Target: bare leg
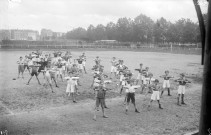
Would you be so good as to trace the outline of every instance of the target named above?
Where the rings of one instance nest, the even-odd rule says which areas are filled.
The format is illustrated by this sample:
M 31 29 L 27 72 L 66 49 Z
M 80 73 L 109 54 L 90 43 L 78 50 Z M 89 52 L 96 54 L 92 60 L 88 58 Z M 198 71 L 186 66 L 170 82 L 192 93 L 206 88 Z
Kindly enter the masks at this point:
M 123 87 L 124 86 L 120 85 L 120 94 L 121 96 L 123 89 Z
M 36 78 L 38 82 L 39 85 L 41 85 L 40 81 L 39 80 L 37 75 Z
M 85 66 L 83 66 L 83 67 L 85 74 L 87 74 Z
M 58 87 L 57 83 L 55 79 L 56 78 L 51 78 L 54 80 L 56 87 Z
M 147 85 L 143 84 L 142 89 L 140 93 L 142 94 L 146 86 Z
M 97 106 L 95 104 L 94 111 L 94 115 L 93 120 L 97 121 L 96 120 L 96 118 Z
M 161 98 L 164 92 L 164 90 L 162 90 L 161 93 Z
M 154 100 L 150 100 L 150 102 L 148 106 L 148 111 L 150 107 L 153 101 Z
M 124 100 L 124 106 L 126 104 L 127 98 L 127 93 Z
M 21 72 L 22 76 L 22 78 L 24 78 L 23 73 L 24 72 Z
M 164 109 L 160 106 L 162 105 L 160 103 L 158 99 L 157 101 L 160 109 Z
M 102 102 L 101 104 L 102 112 L 103 113 L 103 118 L 109 118 L 105 115 L 105 111 L 104 111 L 104 103 L 105 103 L 105 101 Z M 104 99 L 105 100 L 105 99 Z
M 51 89 L 52 93 L 54 93 L 53 88 L 51 83 L 49 83 L 49 85 Z
M 140 113 L 137 109 L 135 102 L 133 103 L 135 110 L 136 113 Z
M 32 75 L 28 81 L 27 85 L 29 85 L 30 82 L 33 76 Z
M 60 76 L 63 83 L 63 78 L 61 73 Z
M 126 108 L 125 113 L 128 114 L 129 102 L 126 103 Z
M 18 66 L 18 79 L 20 75 L 20 70 Z
M 75 97 L 75 93 L 71 93 L 73 102 L 76 103 Z

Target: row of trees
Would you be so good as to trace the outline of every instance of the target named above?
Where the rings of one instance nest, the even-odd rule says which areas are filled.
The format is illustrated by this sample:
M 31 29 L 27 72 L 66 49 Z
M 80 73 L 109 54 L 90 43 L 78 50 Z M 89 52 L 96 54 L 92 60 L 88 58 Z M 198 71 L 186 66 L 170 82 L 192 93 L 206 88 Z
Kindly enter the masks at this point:
M 179 20 L 174 23 L 168 21 L 164 18 L 163 17 L 154 22 L 151 18 L 143 14 L 140 14 L 140 15 L 133 19 L 127 18 L 119 18 L 117 22 L 116 23 L 110 22 L 105 26 L 101 24 L 100 24 L 95 27 L 91 25 L 86 29 L 81 27 L 73 29 L 73 30 L 66 33 L 66 39 L 83 40 L 87 41 L 106 40 L 115 40 L 125 42 L 139 42 L 152 43 L 167 42 L 190 43 L 195 43 L 200 42 L 200 33 L 198 23 L 194 23 L 189 19 L 183 19 L 183 18 Z

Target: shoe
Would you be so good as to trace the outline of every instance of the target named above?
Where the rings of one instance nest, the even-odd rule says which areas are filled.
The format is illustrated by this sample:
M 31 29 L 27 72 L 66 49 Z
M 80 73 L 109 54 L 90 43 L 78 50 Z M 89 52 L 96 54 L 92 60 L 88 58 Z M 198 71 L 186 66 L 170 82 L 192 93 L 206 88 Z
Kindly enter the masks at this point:
M 94 115 L 93 120 L 96 121 L 96 116 L 95 117 Z
M 163 109 L 161 106 L 161 104 L 159 104 L 159 109 Z
M 136 109 L 135 112 L 137 113 L 141 113 Z
M 56 85 L 57 88 L 60 88 L 58 87 L 60 86 Z
M 126 108 L 125 114 L 128 115 L 128 110 Z
M 74 101 L 72 102 L 76 103 L 78 102 Z
M 29 85 L 29 83 L 25 84 L 28 85 Z
M 55 93 L 53 90 L 52 93 Z
M 104 108 L 109 109 L 106 105 Z
M 168 94 L 168 96 L 173 96 L 169 94 Z
M 103 118 L 107 118 L 109 117 L 104 115 Z

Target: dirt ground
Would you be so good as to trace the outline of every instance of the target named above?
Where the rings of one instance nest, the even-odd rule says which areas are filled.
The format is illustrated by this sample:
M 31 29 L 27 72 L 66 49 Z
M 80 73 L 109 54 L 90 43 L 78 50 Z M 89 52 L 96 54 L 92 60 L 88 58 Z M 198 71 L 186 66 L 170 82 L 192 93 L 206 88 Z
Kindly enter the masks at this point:
M 42 134 L 98 134 L 145 134 L 152 135 L 168 134 L 179 135 L 198 129 L 199 123 L 200 106 L 202 85 L 202 76 L 203 66 L 200 65 L 201 55 L 172 54 L 168 53 L 144 52 L 114 51 L 86 51 L 87 59 L 87 68 L 88 74 L 84 74 L 80 79 L 82 86 L 79 87 L 80 96 L 77 96 L 78 103 L 74 104 L 65 94 L 66 82 L 62 82 L 58 80 L 59 89 L 54 86 L 55 93 L 51 93 L 50 88 L 45 88 L 41 85 L 38 84 L 34 77 L 29 85 L 25 85 L 30 77 L 28 72 L 24 73 L 24 79 L 13 80 L 13 78 L 17 78 L 17 66 L 16 62 L 19 57 L 29 53 L 26 51 L 0 51 L 0 125 L 0 131 L 7 130 L 11 134 L 28 134 Z M 171 75 L 178 79 L 180 73 L 185 73 L 187 77 L 192 83 L 187 86 L 187 88 L 185 100 L 188 105 L 180 106 L 176 106 L 177 88 L 177 83 L 171 81 L 172 97 L 166 96 L 168 92 L 164 92 L 164 95 L 161 100 L 161 103 L 164 109 L 159 111 L 156 101 L 149 111 L 147 107 L 151 95 L 146 96 L 138 93 L 141 90 L 137 90 L 136 97 L 137 106 L 140 111 L 140 114 L 136 114 L 132 105 L 130 107 L 129 116 L 124 113 L 125 108 L 123 104 L 124 96 L 119 96 L 119 91 L 116 87 L 116 80 L 113 80 L 113 82 L 109 87 L 113 88 L 113 90 L 107 93 L 107 97 L 106 102 L 109 108 L 105 111 L 109 118 L 105 119 L 101 117 L 102 113 L 99 110 L 97 117 L 97 121 L 92 120 L 93 115 L 94 99 L 93 91 L 90 87 L 92 79 L 92 73 L 91 69 L 94 64 L 94 58 L 99 55 L 105 68 L 105 73 L 109 75 L 110 69 L 110 59 L 114 56 L 120 59 L 124 59 L 125 63 L 134 74 L 134 79 L 138 74 L 133 69 L 138 68 L 139 63 L 143 63 L 144 67 L 148 66 L 156 79 L 157 77 L 162 83 L 162 79 L 158 77 L 164 74 L 164 70 L 169 70 Z M 76 51 L 72 52 L 74 58 L 78 56 L 83 52 Z M 40 81 L 43 82 L 43 76 L 39 75 Z

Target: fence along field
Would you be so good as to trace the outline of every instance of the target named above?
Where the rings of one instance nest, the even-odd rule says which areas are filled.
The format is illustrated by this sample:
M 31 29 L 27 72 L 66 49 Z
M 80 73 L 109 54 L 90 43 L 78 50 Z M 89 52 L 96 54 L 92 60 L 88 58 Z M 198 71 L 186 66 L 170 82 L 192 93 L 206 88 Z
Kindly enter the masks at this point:
M 91 43 L 87 42 L 77 41 L 68 41 L 64 40 L 60 41 L 33 41 L 13 40 L 3 40 L 0 44 L 1 45 L 1 49 L 97 49 L 122 50 L 142 51 L 165 52 L 179 53 L 186 54 L 201 54 L 201 44 L 188 44 L 168 43 L 154 43 L 156 44 L 148 43 L 144 43 L 136 42 L 138 43 L 130 42 L 121 42 L 109 43 L 101 42 L 103 43 L 97 42 Z

